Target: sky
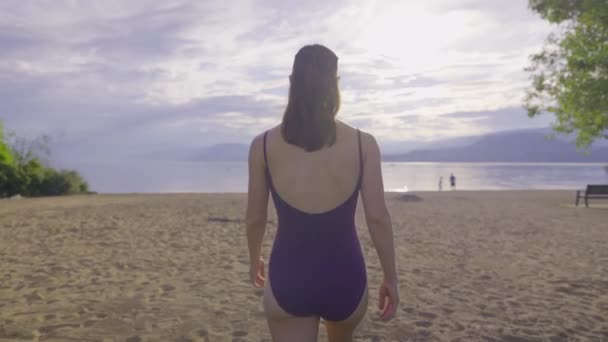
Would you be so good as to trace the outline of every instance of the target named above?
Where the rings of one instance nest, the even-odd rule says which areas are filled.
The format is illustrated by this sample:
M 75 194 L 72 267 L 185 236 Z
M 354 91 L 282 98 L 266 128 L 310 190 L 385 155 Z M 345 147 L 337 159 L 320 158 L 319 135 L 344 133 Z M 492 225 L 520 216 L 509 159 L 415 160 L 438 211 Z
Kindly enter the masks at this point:
M 219 143 L 249 143 L 254 136 L 279 123 L 287 101 L 288 79 L 295 54 L 301 46 L 313 43 L 325 44 L 338 55 L 342 106 L 337 118 L 375 135 L 381 146 L 391 150 L 418 143 L 516 129 L 546 127 L 553 121 L 551 117 L 528 118 L 522 105 L 529 76 L 524 70 L 532 53 L 538 52 L 552 27 L 527 8 L 527 0 L 382 0 L 313 0 L 307 1 L 285 0 L 251 1 L 246 0 L 122 1 L 3 0 L 0 4 L 0 121 L 23 136 L 50 135 L 54 155 L 74 159 L 115 159 L 153 156 L 183 149 L 194 149 Z

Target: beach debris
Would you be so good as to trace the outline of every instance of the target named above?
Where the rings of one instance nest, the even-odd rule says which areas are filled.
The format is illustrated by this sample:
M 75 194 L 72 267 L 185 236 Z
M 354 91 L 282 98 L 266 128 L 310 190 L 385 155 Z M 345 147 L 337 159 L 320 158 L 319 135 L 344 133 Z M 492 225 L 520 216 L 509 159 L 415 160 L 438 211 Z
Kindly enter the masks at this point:
M 422 201 L 422 198 L 414 194 L 408 193 L 409 194 L 404 194 L 398 197 L 398 198 L 400 201 L 409 202 L 418 202 Z
M 207 220 L 209 222 L 213 222 L 232 223 L 241 223 L 244 221 L 241 219 L 236 219 L 220 217 L 208 217 Z
M 9 198 L 9 199 L 14 200 L 18 200 L 24 198 L 19 194 L 15 194 L 17 195 L 14 195 L 10 197 Z
M 209 222 L 231 223 L 243 223 L 246 222 L 242 219 L 238 219 L 221 217 L 220 217 L 208 217 L 207 220 Z M 273 220 L 267 220 L 267 223 L 273 225 L 277 223 Z

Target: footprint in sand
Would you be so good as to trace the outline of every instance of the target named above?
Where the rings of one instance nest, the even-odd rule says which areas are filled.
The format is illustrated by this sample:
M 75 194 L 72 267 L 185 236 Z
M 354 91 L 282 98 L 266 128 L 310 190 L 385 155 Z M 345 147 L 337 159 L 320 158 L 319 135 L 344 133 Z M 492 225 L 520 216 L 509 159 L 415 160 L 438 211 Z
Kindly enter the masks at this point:
M 432 320 L 438 317 L 437 316 L 437 315 L 432 313 L 426 312 L 420 312 L 419 315 L 420 316 L 427 319 Z
M 562 334 L 549 337 L 548 341 L 549 340 L 551 342 L 567 342 L 568 340 L 568 335 L 563 333 Z
M 239 330 L 234 330 L 232 334 L 233 337 L 244 337 L 248 335 L 248 333 L 247 331 Z
M 414 314 L 415 311 L 416 310 L 410 307 L 404 307 L 401 309 L 404 313 L 405 312 L 409 314 Z
M 500 337 L 500 341 L 507 342 L 532 342 L 541 341 L 541 339 L 540 338 L 532 337 L 525 337 L 509 335 L 503 335 Z
M 454 324 L 454 330 L 458 332 L 465 330 L 465 327 L 461 324 L 457 322 L 453 322 Z
M 88 320 L 83 323 L 84 328 L 85 327 L 89 327 L 95 325 L 97 322 L 97 320 Z
M 171 295 L 173 290 L 177 289 L 176 288 L 175 286 L 169 284 L 165 284 L 161 286 L 162 293 L 161 294 L 163 297 Z
M 455 310 L 448 308 L 444 307 L 443 309 L 442 307 L 442 311 L 447 315 L 449 315 L 455 312 Z
M 41 295 L 36 292 L 32 292 L 34 293 L 28 294 L 23 296 L 26 300 L 28 304 L 33 304 L 31 303 L 45 299 Z
M 205 329 L 200 329 L 196 331 L 196 333 L 199 337 L 206 338 L 210 335 L 209 334 L 207 330 Z
M 429 321 L 416 321 L 415 324 L 418 327 L 422 327 L 427 328 L 431 326 L 432 326 L 433 323 Z
M 39 333 L 42 334 L 47 335 L 52 334 L 57 330 L 67 328 L 80 328 L 80 324 L 71 323 L 67 323 L 65 324 L 61 324 L 44 326 L 38 329 Z

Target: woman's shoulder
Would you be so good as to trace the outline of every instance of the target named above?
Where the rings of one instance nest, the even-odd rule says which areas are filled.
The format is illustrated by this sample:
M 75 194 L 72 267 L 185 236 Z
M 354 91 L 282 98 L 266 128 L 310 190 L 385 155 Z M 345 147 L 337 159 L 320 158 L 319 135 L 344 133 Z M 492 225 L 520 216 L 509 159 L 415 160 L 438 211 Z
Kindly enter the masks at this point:
M 376 140 L 374 136 L 370 133 L 364 130 L 350 125 L 342 121 L 336 119 L 336 123 L 341 126 L 344 130 L 348 131 L 352 131 L 354 133 L 360 132 L 362 144 L 366 145 L 371 144 L 375 144 Z
M 263 131 L 254 136 L 250 143 L 250 154 L 253 154 L 264 151 L 264 144 L 265 140 L 271 139 L 270 137 L 275 135 L 277 130 L 280 130 L 280 126 L 279 125 Z
M 280 129 L 280 125 L 278 125 L 258 133 L 252 140 L 251 144 L 258 144 L 263 143 L 264 138 L 273 135 L 276 131 Z

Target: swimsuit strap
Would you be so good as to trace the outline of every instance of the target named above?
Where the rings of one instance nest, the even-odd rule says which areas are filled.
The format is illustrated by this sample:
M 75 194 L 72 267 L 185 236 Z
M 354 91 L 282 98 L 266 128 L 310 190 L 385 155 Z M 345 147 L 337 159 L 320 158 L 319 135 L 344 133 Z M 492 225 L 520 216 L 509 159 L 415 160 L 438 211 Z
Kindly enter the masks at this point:
M 362 183 L 363 165 L 362 142 L 361 144 L 361 134 L 359 129 L 357 129 L 358 141 L 359 162 L 359 173 L 358 186 L 360 187 Z

